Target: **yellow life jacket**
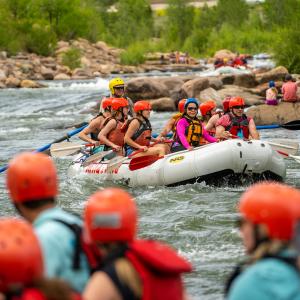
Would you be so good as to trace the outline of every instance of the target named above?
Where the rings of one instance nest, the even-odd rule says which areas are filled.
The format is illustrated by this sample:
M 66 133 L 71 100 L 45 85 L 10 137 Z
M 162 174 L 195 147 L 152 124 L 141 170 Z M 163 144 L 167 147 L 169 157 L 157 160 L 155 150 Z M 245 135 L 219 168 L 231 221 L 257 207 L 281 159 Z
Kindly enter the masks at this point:
M 193 119 L 193 120 L 186 118 L 189 123 L 189 125 L 186 129 L 186 132 L 185 132 L 187 140 L 188 141 L 190 145 L 195 147 L 200 145 L 203 131 L 202 129 L 202 125 L 199 119 Z
M 183 113 L 179 113 L 181 112 L 175 114 L 172 116 L 172 120 L 173 118 L 175 121 L 171 130 L 175 133 L 176 131 L 176 126 L 179 120 L 183 117 Z

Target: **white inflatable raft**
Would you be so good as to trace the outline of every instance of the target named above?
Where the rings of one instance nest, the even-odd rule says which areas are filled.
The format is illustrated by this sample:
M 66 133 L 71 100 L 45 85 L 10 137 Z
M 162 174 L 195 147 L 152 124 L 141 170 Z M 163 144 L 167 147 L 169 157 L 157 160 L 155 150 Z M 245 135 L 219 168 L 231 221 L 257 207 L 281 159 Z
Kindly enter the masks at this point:
M 221 185 L 235 185 L 246 184 L 260 180 L 269 180 L 284 181 L 286 174 L 286 167 L 282 157 L 277 152 L 273 151 L 269 144 L 263 141 L 254 141 L 228 140 L 220 143 L 209 144 L 198 148 L 192 151 L 182 151 L 166 155 L 149 166 L 133 171 L 129 171 L 129 164 L 130 160 L 125 161 L 119 168 L 110 173 L 106 172 L 107 166 L 107 162 L 99 162 L 93 163 L 85 167 L 82 166 L 82 154 L 78 155 L 68 170 L 68 175 L 73 176 L 84 173 L 95 176 L 104 181 L 121 181 L 130 186 L 145 186 L 174 185 L 204 181 L 208 184 Z

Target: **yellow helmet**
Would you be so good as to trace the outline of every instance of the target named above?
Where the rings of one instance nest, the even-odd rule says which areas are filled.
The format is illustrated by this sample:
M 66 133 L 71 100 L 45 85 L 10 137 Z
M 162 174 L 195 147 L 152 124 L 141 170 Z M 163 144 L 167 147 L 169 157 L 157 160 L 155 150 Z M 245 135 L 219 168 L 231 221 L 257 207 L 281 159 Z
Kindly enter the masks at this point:
M 112 95 L 116 94 L 115 93 L 114 88 L 118 86 L 123 86 L 125 85 L 125 81 L 124 83 L 123 79 L 119 78 L 114 78 L 110 80 L 109 84 L 109 88 L 111 92 Z

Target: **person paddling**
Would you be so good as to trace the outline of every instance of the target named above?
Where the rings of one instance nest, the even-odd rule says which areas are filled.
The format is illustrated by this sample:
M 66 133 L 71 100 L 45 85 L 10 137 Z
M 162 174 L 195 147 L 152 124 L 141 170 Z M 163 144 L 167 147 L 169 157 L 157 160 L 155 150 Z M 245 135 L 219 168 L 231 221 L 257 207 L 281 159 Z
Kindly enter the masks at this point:
M 110 188 L 94 193 L 87 201 L 84 210 L 85 233 L 86 241 L 95 245 L 99 250 L 102 255 L 101 268 L 93 274 L 83 294 L 84 300 L 137 300 L 141 299 L 170 300 L 182 300 L 187 299 L 187 297 L 181 275 L 186 272 L 190 272 L 192 268 L 189 262 L 180 256 L 169 246 L 163 243 L 151 240 L 136 240 L 137 222 L 137 209 L 134 199 L 126 191 L 115 188 Z
M 23 220 L 15 218 L 0 218 L 0 242 L 1 246 L 0 253 L 0 275 L 1 279 L 0 286 L 0 300 L 73 300 L 78 299 L 68 284 L 58 279 L 48 279 L 44 277 L 44 268 L 42 251 L 37 237 L 31 225 Z
M 45 276 L 52 278 L 57 277 L 64 280 L 70 284 L 75 291 L 80 292 L 83 290 L 90 274 L 90 267 L 85 253 L 79 248 L 75 246 L 79 241 L 77 234 L 72 228 L 81 228 L 82 222 L 80 218 L 56 206 L 56 197 L 58 193 L 58 182 L 56 169 L 54 164 L 50 157 L 44 154 L 31 152 L 18 155 L 9 162 L 9 167 L 7 171 L 7 186 L 12 202 L 18 213 L 32 224 L 41 244 L 44 259 L 45 269 Z
M 99 146 L 100 144 L 100 140 L 99 142 L 98 136 L 100 132 L 103 127 L 104 123 L 107 118 L 111 117 L 111 106 L 113 98 L 104 98 L 101 103 L 101 106 L 103 110 L 103 112 L 99 112 L 99 114 L 91 120 L 89 124 L 84 130 L 79 133 L 78 137 L 82 140 L 89 143 L 96 145 L 94 146 Z
M 151 109 L 151 104 L 147 101 L 140 100 L 142 101 L 137 101 L 134 105 L 134 110 L 137 116 L 130 121 L 124 139 L 125 145 L 125 149 L 126 157 L 132 153 L 136 150 L 142 150 L 144 151 L 134 156 L 137 157 L 151 155 L 158 155 L 159 157 L 163 157 L 167 151 L 167 147 L 163 144 L 158 144 L 150 148 L 150 142 L 152 141 L 156 142 L 158 139 L 152 138 L 152 128 L 151 124 L 149 120 Z
M 111 117 L 106 120 L 103 128 L 100 132 L 98 137 L 101 143 L 103 143 L 105 146 L 104 150 L 109 150 L 113 149 L 117 155 L 124 155 L 123 151 L 125 130 L 124 127 L 126 126 L 125 122 L 127 121 L 129 107 L 128 102 L 125 98 L 113 98 L 111 108 L 112 108 Z M 108 159 L 112 158 L 115 155 L 111 155 Z
M 164 127 L 161 132 L 158 136 L 158 139 L 165 137 L 166 137 L 169 132 L 175 133 L 176 129 L 176 125 L 178 121 L 182 116 L 184 111 L 184 106 L 187 99 L 181 99 L 178 103 L 178 113 L 174 114 Z
M 294 233 L 295 224 L 294 203 L 297 202 L 300 207 L 300 192 L 296 189 L 283 184 L 277 183 L 269 182 L 267 183 L 259 183 L 249 188 L 241 197 L 238 207 L 240 215 L 238 222 L 242 239 L 248 258 L 245 262 L 237 266 L 235 270 L 229 279 L 226 288 L 226 299 L 231 300 L 251 300 L 256 299 L 267 300 L 282 299 L 280 300 L 300 299 L 300 276 L 296 265 L 297 253 L 292 247 L 292 240 Z
M 206 131 L 202 123 L 197 117 L 199 106 L 198 101 L 194 98 L 188 98 L 184 106 L 184 112 L 182 118 L 178 122 L 176 128 L 176 132 L 174 138 L 174 142 L 171 148 L 171 152 L 175 152 L 183 150 L 192 150 L 196 147 L 200 146 L 201 141 L 202 137 L 207 141 L 211 143 L 213 142 L 217 142 L 217 139 L 209 135 Z
M 232 97 L 229 102 L 229 108 L 230 112 L 226 114 L 219 119 L 216 124 L 216 137 L 219 138 L 226 138 L 226 139 L 231 137 L 235 138 L 248 139 L 259 139 L 259 134 L 256 128 L 254 120 L 252 118 L 248 117 L 244 114 L 245 102 L 243 98 L 239 97 Z

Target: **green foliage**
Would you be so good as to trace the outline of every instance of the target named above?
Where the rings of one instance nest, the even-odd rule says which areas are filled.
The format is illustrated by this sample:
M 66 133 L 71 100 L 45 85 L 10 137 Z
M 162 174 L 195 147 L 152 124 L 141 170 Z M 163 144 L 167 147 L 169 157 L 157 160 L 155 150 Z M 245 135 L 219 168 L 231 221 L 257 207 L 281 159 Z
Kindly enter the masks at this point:
M 230 24 L 230 25 L 239 27 L 240 26 L 248 19 L 248 6 L 245 0 L 219 0 L 217 6 L 216 10 L 218 18 L 218 22 L 220 26 L 224 23 Z
M 264 13 L 267 25 L 271 27 L 280 26 L 286 27 L 290 25 L 293 26 L 298 22 L 300 11 L 300 0 L 266 0 L 263 6 L 264 8 Z
M 47 56 L 53 54 L 57 42 L 56 35 L 52 31 L 49 25 L 47 27 L 47 25 L 35 23 L 30 26 L 26 32 L 26 36 L 25 45 L 27 51 L 30 52 L 36 53 L 40 55 Z
M 185 0 L 168 0 L 169 5 L 166 12 L 167 21 L 166 23 L 165 38 L 173 47 L 177 47 L 183 43 L 187 37 L 191 34 L 191 30 L 193 26 L 194 12 L 194 8 L 187 5 Z
M 117 7 L 117 11 L 114 19 L 112 23 L 110 32 L 111 36 L 111 42 L 118 45 L 118 46 L 125 47 L 137 41 L 141 41 L 146 40 L 152 35 L 153 31 L 153 24 L 152 13 L 150 5 L 148 0 L 119 0 Z
M 146 43 L 138 43 L 138 42 L 129 46 L 125 51 L 121 53 L 120 60 L 121 58 L 121 64 L 126 65 L 137 65 L 143 63 L 145 60 L 145 53 L 148 52 L 147 48 L 145 44 Z
M 278 34 L 279 38 L 274 45 L 273 51 L 275 55 L 276 60 L 279 65 L 283 65 L 287 67 L 290 73 L 300 73 L 300 32 L 299 28 L 294 29 L 292 28 L 279 29 Z
M 80 61 L 81 56 L 81 52 L 80 49 L 74 47 L 72 48 L 63 54 L 62 61 L 63 64 L 67 66 L 71 69 L 79 68 L 81 64 Z

